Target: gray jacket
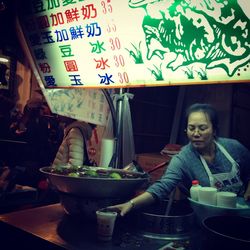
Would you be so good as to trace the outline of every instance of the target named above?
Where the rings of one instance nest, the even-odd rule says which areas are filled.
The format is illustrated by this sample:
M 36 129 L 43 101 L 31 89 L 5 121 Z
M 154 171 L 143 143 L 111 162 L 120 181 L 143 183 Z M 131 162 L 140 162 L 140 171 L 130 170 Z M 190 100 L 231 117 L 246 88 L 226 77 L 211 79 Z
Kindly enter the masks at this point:
M 151 193 L 155 198 L 160 199 L 165 199 L 176 186 L 181 183 L 182 183 L 188 191 L 191 188 L 192 180 L 198 179 L 201 186 L 210 186 L 209 178 L 200 160 L 199 155 L 195 148 L 190 143 L 185 146 L 182 149 L 179 153 L 172 158 L 169 164 L 165 173 L 160 180 L 157 181 L 147 189 L 147 192 Z M 241 179 L 245 185 L 250 179 L 250 152 L 240 143 L 237 140 L 225 138 L 217 138 L 216 141 L 224 147 L 235 161 L 240 165 L 240 171 Z M 216 146 L 216 154 L 214 163 L 208 166 L 213 174 L 218 173 L 227 172 L 231 172 L 231 164 L 220 150 Z

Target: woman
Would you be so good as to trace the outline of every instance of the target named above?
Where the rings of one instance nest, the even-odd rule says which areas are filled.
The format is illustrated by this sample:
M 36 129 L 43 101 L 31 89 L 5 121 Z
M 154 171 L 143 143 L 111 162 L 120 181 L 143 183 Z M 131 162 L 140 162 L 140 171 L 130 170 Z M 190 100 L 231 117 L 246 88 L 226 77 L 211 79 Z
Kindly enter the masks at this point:
M 233 139 L 221 138 L 217 137 L 218 121 L 216 112 L 212 106 L 208 104 L 193 104 L 186 112 L 186 131 L 189 142 L 178 154 L 174 156 L 169 164 L 166 172 L 161 179 L 157 181 L 142 194 L 125 203 L 109 207 L 109 209 L 118 211 L 122 217 L 132 209 L 151 204 L 158 199 L 165 199 L 177 185 L 181 183 L 189 190 L 193 179 L 198 179 L 201 186 L 215 186 L 219 190 L 236 192 L 239 195 L 244 195 L 245 200 L 250 200 L 250 152 L 242 145 L 237 141 Z
M 53 167 L 62 166 L 68 164 L 72 166 L 76 166 L 91 165 L 89 161 L 86 145 L 86 141 L 90 139 L 92 135 L 92 129 L 96 126 L 82 121 L 73 121 L 73 123 L 71 118 L 71 122 L 64 130 L 64 137 L 62 142 L 56 155 L 55 159 L 53 163 Z

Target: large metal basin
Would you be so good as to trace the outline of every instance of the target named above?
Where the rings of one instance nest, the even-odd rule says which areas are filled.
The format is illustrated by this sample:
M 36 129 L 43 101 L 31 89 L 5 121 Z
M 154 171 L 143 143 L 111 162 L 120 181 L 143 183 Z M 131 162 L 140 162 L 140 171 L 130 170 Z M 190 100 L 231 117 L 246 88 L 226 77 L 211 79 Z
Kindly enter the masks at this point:
M 203 220 L 208 217 L 222 215 L 234 215 L 250 217 L 250 202 L 246 202 L 243 197 L 237 197 L 237 203 L 236 208 L 231 208 L 221 207 L 213 205 L 204 204 L 197 201 L 195 201 L 190 198 L 188 198 L 189 202 L 195 213 L 196 218 L 199 224 L 201 225 Z
M 107 178 L 85 177 L 72 177 L 60 174 L 51 173 L 52 167 L 44 167 L 39 170 L 47 176 L 52 185 L 60 192 L 73 195 L 78 197 L 89 198 L 125 198 L 134 195 L 136 191 L 149 183 L 149 177 L 147 174 L 129 171 L 119 169 L 115 169 L 105 170 L 120 173 L 124 173 L 128 174 L 133 177 L 128 178 L 118 179 Z M 103 169 L 101 168 L 94 168 L 97 169 Z

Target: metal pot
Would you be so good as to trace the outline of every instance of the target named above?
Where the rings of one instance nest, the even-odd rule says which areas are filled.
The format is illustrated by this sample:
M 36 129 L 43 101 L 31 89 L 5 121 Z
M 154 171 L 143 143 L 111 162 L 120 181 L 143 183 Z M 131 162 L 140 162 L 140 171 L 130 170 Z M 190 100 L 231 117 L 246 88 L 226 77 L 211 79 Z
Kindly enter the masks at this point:
M 248 217 L 237 216 L 227 215 L 219 215 L 205 218 L 202 223 L 206 237 L 202 249 L 207 250 L 219 250 L 223 249 L 230 250 L 245 250 L 250 249 L 250 230 L 249 232 L 250 218 Z
M 165 216 L 166 207 L 167 209 L 168 199 L 160 202 L 153 205 L 140 213 L 138 217 L 138 227 L 140 228 L 141 232 L 144 236 L 152 238 L 167 239 L 182 239 L 189 238 L 192 231 L 194 227 L 194 213 L 192 209 L 186 201 L 173 201 L 171 209 L 169 215 Z

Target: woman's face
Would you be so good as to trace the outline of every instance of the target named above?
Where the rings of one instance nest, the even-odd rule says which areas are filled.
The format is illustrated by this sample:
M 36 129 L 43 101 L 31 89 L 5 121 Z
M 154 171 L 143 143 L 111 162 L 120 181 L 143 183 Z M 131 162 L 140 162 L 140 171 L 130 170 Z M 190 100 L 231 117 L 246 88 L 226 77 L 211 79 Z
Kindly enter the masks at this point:
M 201 151 L 208 148 L 212 145 L 214 139 L 215 133 L 213 129 L 212 122 L 211 124 L 210 118 L 207 114 L 200 111 L 198 111 L 190 114 L 188 118 L 187 131 L 187 135 L 189 140 L 195 148 L 199 151 Z

